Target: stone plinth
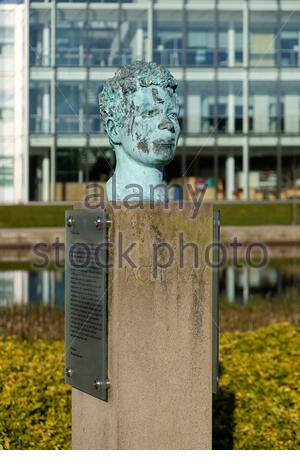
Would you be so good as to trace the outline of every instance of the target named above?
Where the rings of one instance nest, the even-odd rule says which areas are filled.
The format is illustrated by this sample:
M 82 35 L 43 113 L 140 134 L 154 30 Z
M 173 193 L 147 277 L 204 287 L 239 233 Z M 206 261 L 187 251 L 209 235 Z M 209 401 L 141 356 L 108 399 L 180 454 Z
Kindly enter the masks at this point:
M 202 206 L 196 218 L 192 219 L 193 203 L 185 203 L 182 211 L 175 204 L 167 210 L 160 206 L 135 209 L 131 208 L 111 209 L 113 222 L 109 237 L 114 245 L 111 260 L 113 267 L 109 280 L 108 338 L 109 376 L 111 383 L 108 402 L 103 402 L 73 388 L 73 449 L 211 449 L 212 432 L 212 271 L 205 261 L 205 250 L 212 241 L 213 228 L 212 207 L 209 203 Z M 135 241 L 136 245 L 127 254 L 137 267 L 131 266 L 124 256 L 120 267 L 120 249 L 124 252 Z M 160 265 L 167 265 L 173 251 L 174 259 L 167 269 L 153 266 L 153 252 Z M 196 248 L 190 246 L 180 250 L 180 245 L 192 242 L 198 247 L 199 267 L 195 261 Z M 170 244 L 171 250 L 158 244 L 166 242 Z

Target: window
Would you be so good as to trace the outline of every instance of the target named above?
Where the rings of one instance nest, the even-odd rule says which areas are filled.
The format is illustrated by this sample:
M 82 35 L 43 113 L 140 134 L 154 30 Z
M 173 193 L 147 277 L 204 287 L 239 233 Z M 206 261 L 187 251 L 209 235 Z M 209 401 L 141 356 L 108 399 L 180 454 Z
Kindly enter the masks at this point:
M 123 9 L 122 10 L 120 33 L 120 44 L 122 65 L 128 64 L 136 60 L 145 59 L 146 55 L 147 39 L 147 16 L 146 11 L 127 11 Z
M 299 50 L 300 42 L 300 13 L 296 11 L 292 12 L 281 12 L 281 17 L 282 27 L 280 33 L 280 65 L 283 67 L 298 67 L 300 63 L 300 48 Z
M 119 45 L 119 31 L 118 10 L 96 10 L 90 13 L 88 37 L 88 49 L 87 53 L 89 58 L 89 64 L 93 66 L 112 66 L 110 67 L 121 65 Z
M 280 86 L 281 92 L 281 127 L 283 132 L 291 134 L 299 134 L 300 130 L 300 86 L 299 82 L 286 82 L 282 81 Z
M 97 134 L 104 131 L 103 125 L 100 119 L 99 107 L 98 102 L 98 96 L 103 87 L 103 83 L 96 81 L 92 81 L 89 83 L 87 101 L 88 101 L 87 106 L 87 130 L 88 132 Z
M 275 82 L 251 82 L 249 88 L 249 130 L 258 133 L 276 133 L 277 129 L 277 83 Z
M 278 28 L 276 14 L 268 12 L 260 12 L 250 11 L 250 65 L 258 67 L 273 67 L 276 63 L 276 41 Z
M 214 28 L 214 16 L 213 12 L 207 11 L 188 11 L 187 16 L 188 25 L 187 30 L 187 63 L 189 66 L 204 67 L 212 66 L 214 63 L 215 35 Z
M 50 88 L 50 82 L 48 81 L 38 80 L 40 81 L 31 80 L 30 85 L 30 98 L 29 102 L 30 110 L 30 133 L 42 133 L 46 134 L 50 132 L 51 111 Z
M 50 62 L 51 46 L 51 14 L 50 9 L 45 9 L 41 10 L 30 7 L 30 46 L 29 50 L 30 56 L 30 64 L 38 66 L 49 66 L 51 61 Z
M 68 133 L 87 132 L 87 125 L 84 114 L 85 92 L 85 82 L 64 82 L 60 81 L 56 89 L 56 101 L 57 105 L 56 128 L 58 133 Z
M 154 49 L 153 51 L 154 61 L 160 64 L 174 67 L 183 65 L 184 56 L 183 51 L 183 34 L 182 27 L 183 29 L 182 10 L 174 10 L 172 11 L 156 11 L 154 17 Z
M 14 179 L 14 171 L 13 164 L 14 160 L 13 157 L 8 157 L 0 156 L 0 186 L 9 186 L 13 185 Z

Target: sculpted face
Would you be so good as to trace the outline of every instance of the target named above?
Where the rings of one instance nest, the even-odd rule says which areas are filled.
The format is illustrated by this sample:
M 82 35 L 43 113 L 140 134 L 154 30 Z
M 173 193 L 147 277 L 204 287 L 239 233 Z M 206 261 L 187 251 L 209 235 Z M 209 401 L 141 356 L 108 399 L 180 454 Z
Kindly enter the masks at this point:
M 131 97 L 132 103 L 128 114 L 127 121 L 118 131 L 118 140 L 128 156 L 135 160 L 148 166 L 161 167 L 170 162 L 174 157 L 180 132 L 180 128 L 178 120 L 178 113 L 179 111 L 177 101 L 172 89 L 164 89 L 158 86 L 151 86 L 149 87 L 140 87 Z

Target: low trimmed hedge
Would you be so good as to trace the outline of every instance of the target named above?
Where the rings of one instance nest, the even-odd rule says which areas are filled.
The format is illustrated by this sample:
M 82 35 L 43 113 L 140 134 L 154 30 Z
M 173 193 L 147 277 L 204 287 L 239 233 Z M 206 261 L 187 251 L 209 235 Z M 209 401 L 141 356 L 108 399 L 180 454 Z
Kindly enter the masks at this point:
M 247 333 L 225 333 L 221 335 L 220 344 L 221 372 L 219 393 L 214 399 L 213 441 L 215 449 L 300 449 L 300 432 L 299 428 L 300 408 L 300 379 L 299 367 L 300 359 L 300 328 L 286 323 L 281 323 Z M 64 366 L 63 347 L 62 341 L 47 342 L 40 340 L 30 343 L 12 337 L 0 340 L 0 449 L 69 449 L 71 445 L 71 410 L 70 387 L 63 383 Z
M 0 449 L 69 449 L 71 440 L 71 388 L 63 383 L 64 365 L 64 347 L 62 341 L 45 342 L 41 340 L 31 343 L 12 338 L 0 339 Z
M 220 347 L 221 368 L 220 391 L 214 402 L 214 449 L 300 449 L 300 430 L 299 426 L 300 412 L 300 375 L 299 371 L 300 357 L 300 328 L 286 323 L 281 323 L 246 333 L 225 333 L 221 336 Z

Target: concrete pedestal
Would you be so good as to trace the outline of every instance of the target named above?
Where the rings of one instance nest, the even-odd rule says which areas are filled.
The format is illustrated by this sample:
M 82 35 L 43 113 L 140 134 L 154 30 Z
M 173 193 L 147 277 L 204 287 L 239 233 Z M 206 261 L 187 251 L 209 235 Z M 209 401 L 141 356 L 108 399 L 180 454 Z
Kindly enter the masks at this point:
M 113 223 L 110 232 L 110 238 L 114 245 L 111 261 L 113 265 L 109 280 L 108 345 L 110 389 L 108 402 L 101 401 L 73 388 L 72 403 L 73 449 L 211 449 L 212 434 L 212 270 L 205 261 L 205 254 L 209 254 L 207 247 L 212 241 L 213 231 L 212 206 L 208 204 L 202 206 L 197 217 L 192 219 L 193 203 L 186 203 L 181 211 L 177 204 L 167 210 L 160 206 L 133 209 L 124 207 L 112 210 Z M 121 254 L 135 242 L 135 246 L 127 253 L 130 259 L 137 267 L 131 266 Z M 174 260 L 167 269 L 153 266 L 153 252 L 159 265 L 167 265 L 171 260 L 173 250 Z M 161 243 L 169 243 L 172 249 L 166 247 Z M 197 247 L 199 266 L 196 261 Z M 185 245 L 193 242 L 195 246 Z M 120 247 L 120 232 L 122 243 Z

